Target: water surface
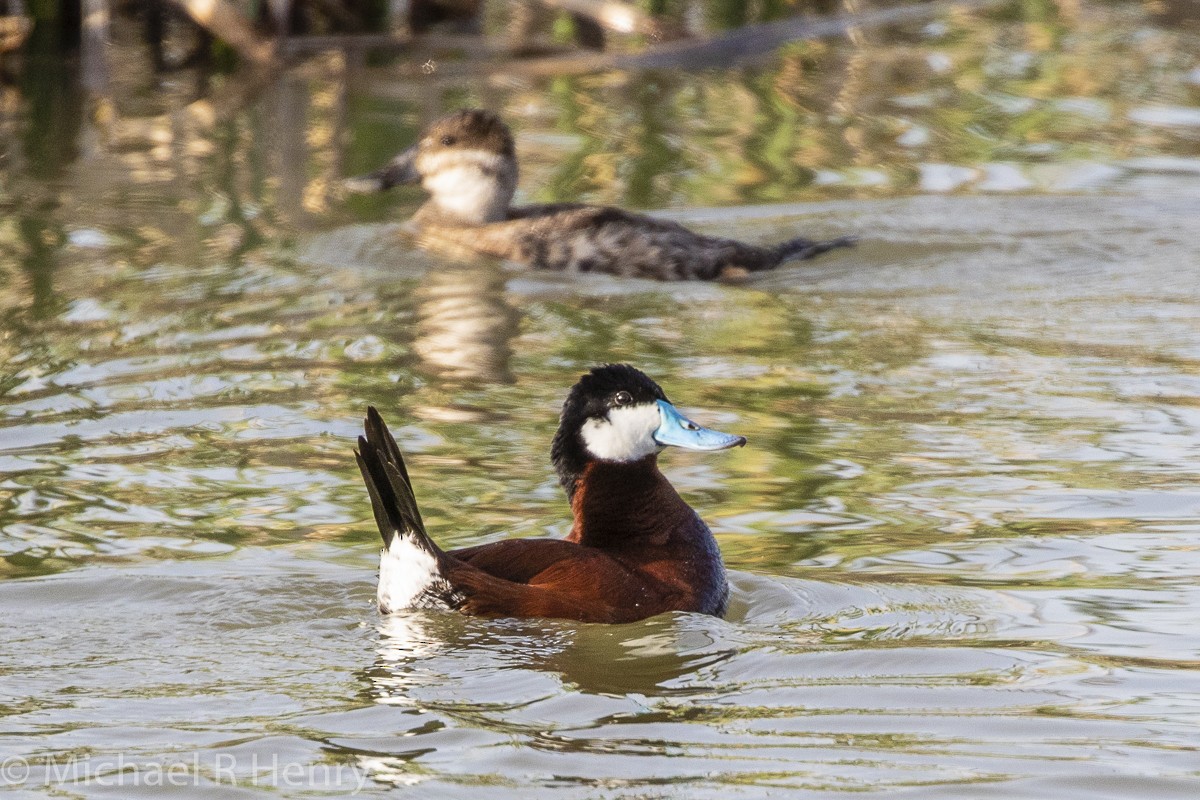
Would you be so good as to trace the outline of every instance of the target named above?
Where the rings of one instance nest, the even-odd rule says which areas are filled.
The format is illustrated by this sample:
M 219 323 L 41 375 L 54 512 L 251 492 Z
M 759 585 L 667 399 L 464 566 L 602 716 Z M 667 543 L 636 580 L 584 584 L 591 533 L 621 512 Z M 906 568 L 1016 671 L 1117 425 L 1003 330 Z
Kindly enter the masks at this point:
M 584 197 L 654 208 L 702 229 L 758 241 L 858 231 L 861 247 L 731 286 L 662 284 L 523 273 L 498 263 L 440 261 L 413 250 L 384 219 L 413 207 L 415 193 L 377 204 L 342 201 L 330 187 L 342 173 L 375 165 L 425 116 L 472 99 L 473 88 L 442 88 L 422 107 L 379 72 L 361 84 L 303 68 L 257 103 L 207 127 L 183 83 L 169 83 L 149 112 L 122 101 L 113 139 L 93 138 L 95 120 L 26 86 L 0 122 L 11 133 L 0 179 L 0 524 L 0 785 L 18 797 L 370 796 L 538 798 L 665 797 L 1171 798 L 1195 796 L 1200 685 L 1200 490 L 1200 297 L 1195 65 L 1177 33 L 1130 5 L 1059 15 L 1037 8 L 912 31 L 898 46 L 871 40 L 800 49 L 761 71 L 643 80 L 572 79 L 506 89 L 505 102 L 520 131 L 526 197 Z M 407 452 L 428 526 L 447 547 L 567 532 L 567 510 L 547 458 L 562 395 L 583 369 L 606 360 L 643 366 L 697 419 L 749 437 L 750 446 L 727 454 L 664 454 L 665 472 L 714 528 L 734 578 L 728 619 L 679 614 L 616 627 L 548 621 L 479 621 L 434 612 L 379 618 L 372 606 L 378 538 L 350 451 L 367 404 L 380 406 Z M 83 132 L 57 152 L 40 126 L 57 113 Z M 301 104 L 299 141 L 278 121 Z M 784 80 L 803 66 L 827 83 Z

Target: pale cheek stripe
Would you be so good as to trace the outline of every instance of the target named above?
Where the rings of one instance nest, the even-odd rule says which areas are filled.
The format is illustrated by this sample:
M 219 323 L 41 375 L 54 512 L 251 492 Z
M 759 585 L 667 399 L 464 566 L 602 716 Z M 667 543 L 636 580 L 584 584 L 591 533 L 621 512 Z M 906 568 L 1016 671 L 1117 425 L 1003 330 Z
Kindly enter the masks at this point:
M 505 160 L 502 156 L 487 151 L 473 149 L 471 150 L 451 150 L 420 156 L 418 165 L 421 172 L 425 174 L 437 172 L 443 169 L 472 165 L 485 171 L 497 172 L 504 166 Z

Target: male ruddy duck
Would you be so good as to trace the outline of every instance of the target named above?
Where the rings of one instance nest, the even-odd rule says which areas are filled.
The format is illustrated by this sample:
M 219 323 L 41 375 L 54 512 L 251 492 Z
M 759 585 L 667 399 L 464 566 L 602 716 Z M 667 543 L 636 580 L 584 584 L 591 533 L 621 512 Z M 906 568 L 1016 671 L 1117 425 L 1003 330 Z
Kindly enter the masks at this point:
M 691 611 L 720 616 L 727 610 L 728 586 L 720 551 L 711 531 L 657 468 L 657 454 L 668 445 L 697 450 L 719 450 L 746 444 L 744 438 L 702 428 L 679 414 L 655 381 L 629 365 L 605 365 L 581 377 L 565 401 L 550 455 L 571 504 L 574 524 L 566 539 L 514 539 L 444 552 L 426 533 L 401 453 L 376 410 L 370 407 L 356 454 L 383 541 L 378 591 L 379 610 L 387 613 L 409 608 L 449 608 L 488 617 L 546 617 L 610 623 L 634 621 L 669 611 Z
M 514 207 L 510 205 L 517 185 L 518 169 L 511 130 L 494 114 L 481 110 L 465 110 L 436 121 L 423 132 L 418 142 L 376 173 L 345 182 L 348 188 L 359 191 L 382 190 L 400 184 L 419 183 L 432 195 L 411 220 L 420 243 L 436 248 L 455 248 L 503 258 L 541 269 L 602 273 L 665 280 L 706 280 L 744 277 L 747 273 L 773 269 L 785 261 L 810 258 L 834 248 L 853 245 L 854 236 L 818 242 L 801 237 L 771 246 L 758 246 L 729 239 L 699 235 L 678 224 L 614 208 L 568 203 Z

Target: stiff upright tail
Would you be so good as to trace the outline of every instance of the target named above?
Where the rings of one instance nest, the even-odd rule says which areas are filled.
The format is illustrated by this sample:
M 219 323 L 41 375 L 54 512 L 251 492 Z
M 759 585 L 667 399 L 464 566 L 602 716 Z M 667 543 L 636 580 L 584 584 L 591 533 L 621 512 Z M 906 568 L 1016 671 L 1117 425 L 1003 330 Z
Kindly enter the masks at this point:
M 356 458 L 369 493 L 375 518 L 384 543 L 381 559 L 378 598 L 381 612 L 387 613 L 405 608 L 430 607 L 456 607 L 462 601 L 446 577 L 447 557 L 428 535 L 419 511 L 405 464 L 397 444 L 374 407 L 369 407 L 365 425 L 365 436 L 359 436 Z
M 816 241 L 801 237 L 784 242 L 775 246 L 775 250 L 779 257 L 778 263 L 794 260 L 800 260 L 809 259 L 831 250 L 844 247 L 853 247 L 857 242 L 857 236 L 845 236 L 825 241 Z

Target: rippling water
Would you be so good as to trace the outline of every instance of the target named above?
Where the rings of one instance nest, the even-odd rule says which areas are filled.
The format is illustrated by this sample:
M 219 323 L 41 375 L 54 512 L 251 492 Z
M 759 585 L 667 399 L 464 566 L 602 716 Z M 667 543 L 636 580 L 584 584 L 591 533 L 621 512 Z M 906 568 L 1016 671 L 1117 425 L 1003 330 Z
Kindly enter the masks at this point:
M 1144 128 L 1139 152 L 1105 153 L 1103 180 L 977 192 L 944 196 L 944 169 L 915 170 L 933 183 L 847 198 L 845 182 L 865 168 L 850 155 L 826 152 L 839 179 L 788 192 L 788 173 L 766 173 L 733 194 L 679 181 L 669 158 L 647 185 L 620 175 L 590 190 L 567 163 L 554 192 L 659 187 L 642 199 L 681 197 L 687 207 L 663 212 L 708 231 L 757 240 L 858 231 L 862 245 L 736 286 L 672 286 L 588 276 L 533 275 L 492 263 L 447 263 L 413 251 L 390 224 L 335 224 L 382 213 L 380 208 L 321 207 L 320 179 L 288 185 L 255 115 L 195 139 L 176 183 L 104 184 L 143 151 L 115 142 L 38 178 L 4 172 L 0 192 L 0 516 L 0 787 L 24 796 L 117 797 L 202 796 L 647 797 L 1194 798 L 1200 685 L 1200 494 L 1194 477 L 1200 458 L 1200 199 L 1187 95 L 1146 97 L 1133 90 L 1116 101 Z M 623 626 L 467 619 L 435 612 L 379 617 L 372 606 L 379 541 L 350 451 L 367 404 L 381 407 L 407 452 L 428 526 L 446 546 L 566 533 L 567 510 L 547 457 L 563 393 L 585 367 L 616 359 L 642 365 L 694 417 L 750 439 L 736 453 L 664 455 L 666 474 L 713 526 L 734 576 L 728 619 L 677 614 Z M 1023 162 L 1017 174 L 1097 177 L 1095 164 Z M 690 131 L 679 153 L 721 148 L 726 133 Z M 703 210 L 694 204 L 774 198 L 820 202 Z M 563 142 L 527 119 L 522 148 Z M 544 87 L 565 109 L 596 90 Z M 308 164 L 332 164 L 331 141 L 311 138 Z M 352 127 L 362 141 L 378 120 L 370 108 Z M 305 100 L 317 116 L 335 104 L 320 91 Z M 1188 66 L 1169 48 L 1153 69 Z M 736 92 L 744 76 L 709 77 Z M 1087 147 L 1108 147 L 1106 128 Z M 974 164 L 973 181 L 997 170 Z
M 766 222 L 735 210 L 711 217 L 763 239 L 819 224 L 829 210 L 870 237 L 857 251 L 770 275 L 746 287 L 672 286 L 518 275 L 504 284 L 494 265 L 442 266 L 418 281 L 395 276 L 392 256 L 420 264 L 386 229 L 343 229 L 313 238 L 292 258 L 259 258 L 208 268 L 121 269 L 112 251 L 79 249 L 56 278 L 76 299 L 5 338 L 13 361 L 3 407 L 4 690 L 2 754 L 33 758 L 33 786 L 74 758 L 91 779 L 65 784 L 70 794 L 105 795 L 123 756 L 126 779 L 172 762 L 209 790 L 295 787 L 270 759 L 296 765 L 313 791 L 385 793 L 392 786 L 420 786 L 419 796 L 458 796 L 476 785 L 497 796 L 763 796 L 772 790 L 910 792 L 936 797 L 1192 796 L 1200 646 L 1195 626 L 1200 500 L 1192 473 L 1200 447 L 1196 409 L 1197 291 L 1189 276 L 1200 242 L 1188 228 L 1200 201 L 1182 195 L 1165 200 L 1142 197 L 858 202 L 794 209 Z M 580 369 L 608 358 L 641 363 L 700 417 L 749 436 L 752 446 L 725 455 L 665 455 L 667 474 L 712 523 L 736 577 L 729 619 L 676 615 L 618 627 L 468 620 L 436 613 L 379 618 L 371 607 L 377 540 L 349 452 L 363 406 L 375 402 L 397 423 L 431 528 L 449 545 L 564 532 L 565 507 L 545 457 L 558 403 Z M 483 329 L 497 346 L 473 360 L 483 374 L 444 378 L 433 339 L 473 338 Z M 353 269 L 315 263 L 329 250 L 375 253 Z M 1121 244 L 1099 248 L 1096 220 Z M 157 790 L 123 785 L 121 797 Z

